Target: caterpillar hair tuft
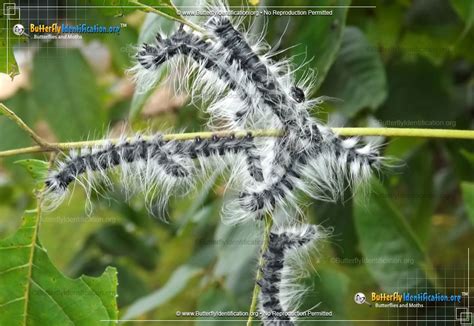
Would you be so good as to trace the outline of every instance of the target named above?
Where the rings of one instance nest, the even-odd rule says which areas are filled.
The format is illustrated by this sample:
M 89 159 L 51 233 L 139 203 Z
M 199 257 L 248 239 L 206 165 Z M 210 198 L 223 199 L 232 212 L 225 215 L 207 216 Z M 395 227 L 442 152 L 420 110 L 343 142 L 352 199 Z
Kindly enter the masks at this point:
M 341 199 L 347 187 L 356 187 L 367 182 L 373 172 L 381 167 L 384 160 L 379 154 L 377 147 L 369 144 L 363 145 L 356 138 L 342 139 L 311 116 L 310 109 L 323 101 L 325 97 L 309 99 L 311 81 L 310 74 L 301 81 L 297 81 L 291 63 L 286 60 L 275 62 L 270 52 L 262 52 L 268 48 L 262 41 L 252 44 L 249 36 L 225 16 L 210 17 L 202 26 L 212 36 L 206 39 L 199 33 L 181 25 L 169 36 L 157 34 L 154 44 L 143 44 L 137 54 L 137 64 L 132 70 L 136 75 L 137 87 L 149 89 L 155 81 L 158 71 L 165 63 L 170 66 L 176 79 L 180 80 L 179 90 L 184 80 L 194 72 L 191 88 L 193 96 L 199 94 L 207 99 L 206 108 L 211 117 L 210 126 L 214 129 L 238 130 L 257 127 L 283 129 L 284 135 L 280 138 L 251 139 L 252 148 L 238 148 L 242 160 L 226 161 L 225 165 L 233 171 L 232 180 L 237 181 L 236 196 L 224 204 L 223 217 L 225 221 L 236 223 L 260 218 L 266 214 L 279 210 L 297 209 L 302 195 L 328 201 Z M 145 193 L 148 199 L 160 188 L 166 189 L 162 194 L 170 194 L 175 187 L 192 188 L 197 166 L 206 169 L 217 156 L 222 162 L 222 153 L 230 153 L 223 147 L 236 145 L 229 140 L 214 142 L 160 142 L 158 136 L 153 142 L 139 139 L 82 150 L 79 156 L 70 155 L 47 180 L 47 191 L 61 199 L 72 181 L 77 180 L 89 189 L 97 183 L 90 181 L 100 175 L 110 187 L 112 183 L 105 173 L 110 170 L 121 170 L 124 177 L 130 176 L 137 181 L 131 188 L 136 192 Z M 209 156 L 205 155 L 212 146 L 222 146 L 221 151 L 214 152 Z M 202 149 L 199 156 L 189 147 L 191 143 Z M 216 4 L 220 9 L 224 4 Z M 196 158 L 199 164 L 192 162 Z
M 264 325 L 294 325 L 295 320 L 290 313 L 298 309 L 298 302 L 306 289 L 298 284 L 295 274 L 294 262 L 305 256 L 326 233 L 318 226 L 301 223 L 301 201 L 308 197 L 326 201 L 342 200 L 347 189 L 354 189 L 367 183 L 373 173 L 384 166 L 385 161 L 375 144 L 363 144 L 359 138 L 342 138 L 312 116 L 311 110 L 331 98 L 326 96 L 311 97 L 311 87 L 315 84 L 314 73 L 310 70 L 299 80 L 294 72 L 305 67 L 294 67 L 290 60 L 275 60 L 275 53 L 261 38 L 254 38 L 230 17 L 212 16 L 200 25 L 206 34 L 194 31 L 181 24 L 169 36 L 158 33 L 152 43 L 142 44 L 136 53 L 136 65 L 130 70 L 140 91 L 150 91 L 160 81 L 162 69 L 169 69 L 176 93 L 188 92 L 192 101 L 199 102 L 209 114 L 208 124 L 214 134 L 211 138 L 197 137 L 192 140 L 170 140 L 163 134 L 124 136 L 115 141 L 105 141 L 100 145 L 71 152 L 51 170 L 45 181 L 46 187 L 44 205 L 45 209 L 54 209 L 66 198 L 73 183 L 84 187 L 89 198 L 93 190 L 100 194 L 112 189 L 117 182 L 121 184 L 128 198 L 138 194 L 142 195 L 151 214 L 162 216 L 170 196 L 187 194 L 194 188 L 198 179 L 207 177 L 211 173 L 229 172 L 227 188 L 235 195 L 223 202 L 222 219 L 230 224 L 259 220 L 268 214 L 274 221 L 267 248 L 263 255 L 262 278 L 257 282 L 261 289 L 259 307 Z M 235 135 L 238 130 L 277 129 L 282 132 L 281 137 L 254 137 L 253 133 Z M 210 5 L 215 12 L 225 10 L 227 5 L 218 1 Z M 230 133 L 225 137 L 218 136 L 216 130 L 225 130 Z M 277 220 L 280 213 L 284 222 Z
M 261 181 L 263 177 L 261 166 L 260 157 L 256 149 L 253 136 L 249 134 L 244 137 L 238 138 L 233 135 L 226 137 L 219 137 L 215 135 L 207 139 L 197 137 L 193 140 L 178 141 L 174 140 L 164 140 L 162 134 L 148 136 L 138 135 L 131 139 L 123 137 L 116 143 L 108 142 L 102 145 L 91 148 L 87 147 L 77 152 L 72 152 L 50 172 L 46 180 L 45 209 L 53 209 L 62 202 L 68 192 L 70 184 L 75 181 L 84 187 L 88 195 L 94 190 L 112 190 L 114 174 L 118 176 L 128 197 L 138 193 L 144 194 L 146 199 L 157 201 L 149 207 L 151 212 L 157 211 L 154 206 L 162 208 L 170 195 L 178 190 L 183 194 L 188 193 L 193 187 L 195 179 L 209 170 L 222 169 L 230 166 L 234 173 L 238 173 L 240 177 L 232 179 Z
M 259 299 L 260 302 L 259 309 L 262 315 L 263 325 L 285 325 L 289 326 L 295 324 L 296 319 L 291 313 L 295 311 L 299 308 L 300 300 L 307 289 L 295 280 L 294 261 L 308 253 L 318 240 L 325 237 L 325 232 L 315 225 L 306 225 L 308 224 L 289 227 L 281 227 L 271 231 L 267 250 L 263 254 L 263 258 L 265 262 L 261 270 L 262 274 L 262 279 L 257 282 L 260 287 L 261 291 Z

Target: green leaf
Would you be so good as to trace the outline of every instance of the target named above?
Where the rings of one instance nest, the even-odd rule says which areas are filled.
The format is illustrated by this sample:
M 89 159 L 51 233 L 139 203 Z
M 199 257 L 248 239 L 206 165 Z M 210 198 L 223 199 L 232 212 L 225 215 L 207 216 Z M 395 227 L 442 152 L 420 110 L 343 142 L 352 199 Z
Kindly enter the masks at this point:
M 310 56 L 308 57 L 301 55 L 302 47 L 295 48 L 292 54 L 299 54 L 294 59 L 294 63 L 296 67 L 300 67 L 306 60 L 312 59 L 310 67 L 314 68 L 317 75 L 317 79 L 315 89 L 319 88 L 335 59 L 340 46 L 347 15 L 349 6 L 351 2 L 350 0 L 324 0 L 318 2 L 318 6 L 333 6 L 335 7 L 340 6 L 344 8 L 333 9 L 333 15 L 329 16 L 315 16 L 310 19 L 304 19 L 292 20 L 292 29 L 294 31 L 294 37 L 287 37 L 289 44 L 285 44 L 285 46 L 292 46 L 296 44 L 304 44 L 306 48 L 302 49 Z M 282 24 L 282 20 L 276 20 L 275 24 Z M 281 30 L 274 25 L 274 30 Z M 310 22 L 310 28 L 307 27 Z
M 152 10 L 154 12 L 161 15 L 166 18 L 170 18 L 171 17 L 176 19 L 180 21 L 186 21 L 186 19 L 181 16 L 178 12 L 176 7 L 171 0 L 146 0 L 140 1 L 128 1 L 132 4 L 138 4 L 143 6 L 142 10 L 148 11 Z
M 400 47 L 404 60 L 411 61 L 418 57 L 424 57 L 436 66 L 440 66 L 446 58 L 453 55 L 453 51 L 452 40 L 449 38 L 444 38 L 428 33 L 407 32 L 403 37 L 398 46 Z
M 396 47 L 400 32 L 403 26 L 404 25 L 399 23 L 404 19 L 404 15 L 406 11 L 398 2 L 391 2 L 377 8 L 373 13 L 374 16 L 370 15 L 365 15 L 360 12 L 354 13 L 351 17 L 353 24 L 359 26 L 365 26 L 364 30 L 367 37 L 372 44 L 376 45 L 376 47 L 382 50 L 382 55 L 388 50 L 387 54 L 391 54 L 392 50 Z M 355 24 L 354 19 L 358 19 Z
M 334 232 L 337 236 L 337 241 L 331 242 L 334 252 L 337 257 L 342 259 L 347 258 L 351 259 L 356 258 L 360 258 L 360 254 L 358 246 L 358 238 L 355 229 L 352 204 L 352 194 L 348 190 L 344 198 L 349 198 L 343 203 L 332 203 L 317 201 L 313 206 L 315 210 L 317 221 L 324 227 L 334 229 Z
M 455 11 L 466 23 L 466 24 L 471 25 L 474 21 L 474 4 L 472 1 L 460 0 L 451 0 L 451 4 Z
M 17 36 L 12 32 L 13 26 L 19 22 L 19 10 L 17 6 L 15 10 L 11 4 L 15 1 L 1 0 L 0 3 L 0 73 L 5 73 L 12 77 L 12 78 L 19 73 L 18 65 L 15 59 L 13 49 L 15 45 L 24 40 L 24 36 Z M 3 15 L 5 10 L 10 14 L 7 16 Z
M 317 268 L 317 272 L 311 273 L 311 277 L 304 281 L 304 282 L 310 290 L 305 295 L 301 311 L 305 311 L 307 309 L 311 309 L 317 305 L 317 311 L 333 311 L 333 318 L 343 319 L 347 319 L 347 308 L 346 301 L 348 297 L 354 295 L 349 292 L 349 286 L 350 280 L 348 276 L 342 272 L 338 270 L 332 265 L 323 267 L 321 266 Z M 345 325 L 351 325 L 348 321 Z M 323 320 L 320 322 L 324 324 Z
M 97 8 L 102 14 L 111 16 L 114 15 L 119 16 L 117 15 L 122 15 L 131 11 L 131 9 L 123 8 L 129 5 L 129 0 L 106 0 L 108 1 L 100 0 L 81 0 L 87 6 L 96 6 L 101 8 Z M 73 5 L 70 9 L 77 10 Z
M 167 302 L 185 289 L 188 282 L 202 271 L 202 269 L 196 266 L 184 265 L 175 270 L 172 276 L 164 286 L 157 291 L 145 297 L 138 300 L 130 306 L 123 318 L 126 319 L 135 318 L 156 308 Z
M 118 286 L 117 290 L 120 294 L 117 299 L 119 308 L 130 304 L 139 298 L 147 294 L 149 290 L 148 287 L 137 271 L 133 267 L 123 264 L 117 259 L 110 260 L 108 256 L 98 250 L 81 250 L 73 259 L 68 267 L 68 274 L 75 276 L 75 275 L 79 276 L 83 274 L 87 274 L 93 276 L 100 275 L 104 269 L 111 265 L 117 269 L 118 281 Z
M 262 229 L 251 223 L 232 226 L 220 223 L 214 236 L 214 241 L 217 247 L 218 258 L 214 268 L 214 273 L 216 277 L 225 278 L 225 287 L 238 298 L 243 300 L 238 303 L 244 305 L 249 304 L 248 299 L 251 295 L 252 290 L 254 286 L 254 280 L 257 256 L 261 243 L 261 235 Z
M 326 79 L 321 88 L 321 92 L 329 96 L 339 98 L 343 100 L 341 104 L 337 106 L 345 116 L 354 117 L 361 109 L 368 108 L 374 111 L 383 103 L 387 96 L 387 82 L 383 65 L 376 47 L 372 46 L 368 41 L 363 33 L 357 27 L 346 27 L 343 34 L 341 47 L 336 59 L 330 70 Z
M 185 19 L 179 14 L 178 15 L 177 9 L 173 1 L 169 0 L 158 0 L 159 5 L 165 7 L 159 9 L 162 10 L 167 14 L 173 17 L 181 19 Z M 177 3 L 179 2 L 177 1 L 176 1 Z M 148 1 L 143 1 L 146 2 Z
M 209 288 L 203 293 L 199 296 L 197 304 L 197 311 L 239 311 L 239 307 L 235 303 L 235 299 L 233 295 L 220 288 Z M 224 325 L 242 325 L 242 321 L 231 321 L 236 317 L 217 317 L 215 321 L 210 321 L 210 317 L 201 317 L 196 320 L 196 325 L 201 326 L 218 325 L 222 325 L 222 319 L 226 320 Z
M 474 170 L 473 168 L 474 158 L 471 153 L 474 153 L 474 145 L 472 141 L 466 140 L 458 140 L 455 142 L 445 142 L 445 146 L 449 155 L 450 167 L 455 173 L 459 181 L 467 181 L 471 182 L 474 181 Z
M 472 224 L 474 224 L 474 183 L 470 182 L 463 182 L 462 184 L 461 182 L 461 187 L 463 195 L 465 205 L 467 212 Z
M 472 51 L 464 49 L 464 44 L 458 43 L 463 37 L 462 27 L 456 14 L 449 2 L 445 0 L 433 0 L 431 1 L 421 1 L 413 2 L 404 13 L 404 23 L 399 35 L 400 37 L 396 50 L 397 54 L 401 54 L 405 60 L 412 60 L 418 57 L 423 57 L 431 61 L 434 65 L 439 66 L 444 62 L 460 55 L 464 57 Z M 462 37 L 458 37 L 459 33 Z
M 368 270 L 378 282 L 382 289 L 389 292 L 407 290 L 418 286 L 420 288 L 425 285 L 425 278 L 433 280 L 433 268 L 428 261 L 418 240 L 410 227 L 390 199 L 386 191 L 379 181 L 373 180 L 370 194 L 360 191 L 355 194 L 356 202 L 354 215 L 362 253 L 367 260 Z
M 91 132 L 96 133 L 105 127 L 105 112 L 102 99 L 102 90 L 96 82 L 96 77 L 78 49 L 50 48 L 43 48 L 34 57 L 34 69 L 32 75 L 32 80 L 34 96 L 39 107 L 38 112 L 48 123 L 60 140 L 77 140 L 88 136 Z
M 159 307 L 167 302 L 183 291 L 190 280 L 203 272 L 204 268 L 214 256 L 214 253 L 212 247 L 208 247 L 198 252 L 187 264 L 186 264 L 176 269 L 166 284 L 161 288 L 145 297 L 141 298 L 132 304 L 124 315 L 122 319 L 131 319 L 142 315 Z
M 474 2 L 472 1 L 460 0 L 451 0 L 451 4 L 455 11 L 458 15 L 465 23 L 465 27 L 462 33 L 462 35 L 464 35 L 470 30 L 473 25 L 474 21 Z
M 97 246 L 105 253 L 115 256 L 126 256 L 133 260 L 144 268 L 150 270 L 155 268 L 158 255 L 158 249 L 152 244 L 147 243 L 146 239 L 139 237 L 135 234 L 129 231 L 121 224 L 105 225 L 90 236 L 87 242 L 88 246 Z
M 417 150 L 405 161 L 406 165 L 398 177 L 400 183 L 389 193 L 394 196 L 393 200 L 396 205 L 407 218 L 418 238 L 423 244 L 428 240 L 432 217 L 437 197 L 434 190 L 433 179 L 434 172 L 432 154 L 427 146 L 423 146 Z
M 198 221 L 209 212 L 213 209 L 211 208 L 213 207 L 205 206 L 205 202 L 215 184 L 217 179 L 220 174 L 220 171 L 216 171 L 210 175 L 208 179 L 198 188 L 199 190 L 198 194 L 195 197 L 187 210 L 180 219 L 180 224 L 177 231 L 177 234 L 180 235 L 184 232 L 185 228 L 190 222 L 194 222 Z
M 23 160 L 15 161 L 14 163 L 19 165 L 25 167 L 26 169 L 36 182 L 37 183 L 43 183 L 46 178 L 48 171 L 49 166 L 48 162 L 40 160 L 32 159 L 27 159 Z
M 117 268 L 118 274 L 119 285 L 118 286 L 118 293 L 120 293 L 118 300 L 119 307 L 125 306 L 130 304 L 139 298 L 147 294 L 149 290 L 149 286 L 147 285 L 145 281 L 140 274 L 140 271 L 136 271 L 132 266 L 125 265 L 121 265 L 119 261 L 114 261 L 110 264 Z
M 6 150 L 31 145 L 31 139 L 26 133 L 13 122 L 5 117 L 1 116 L 0 119 L 0 150 Z M 15 95 L 4 101 L 4 104 L 9 108 L 27 124 L 31 126 L 35 122 L 37 108 L 33 100 L 30 92 L 25 90 L 19 90 Z
M 421 147 L 427 142 L 427 139 L 419 138 L 401 137 L 396 139 L 395 139 L 386 144 L 384 151 L 385 157 L 393 157 L 402 160 L 404 160 L 408 158 Z
M 443 69 L 435 66 L 425 59 L 419 59 L 414 62 L 406 62 L 394 61 L 387 66 L 388 88 L 388 95 L 387 99 L 383 105 L 375 114 L 380 121 L 387 127 L 414 128 L 440 128 L 451 129 L 457 126 L 455 119 L 461 110 L 461 105 L 454 100 L 448 90 L 452 85 L 452 78 L 448 76 Z
M 22 225 L 14 235 L 0 241 L 0 306 L 3 310 L 0 314 L 0 325 L 111 325 L 113 322 L 105 323 L 100 320 L 116 320 L 118 316 L 116 301 L 117 274 L 114 268 L 107 268 L 103 275 L 98 278 L 83 276 L 77 279 L 69 279 L 59 272 L 51 262 L 44 247 L 40 243 L 38 239 L 38 221 L 39 217 L 37 211 L 27 211 L 24 216 Z
M 461 155 L 463 155 L 474 167 L 474 152 L 470 152 L 465 149 L 461 149 L 460 151 Z

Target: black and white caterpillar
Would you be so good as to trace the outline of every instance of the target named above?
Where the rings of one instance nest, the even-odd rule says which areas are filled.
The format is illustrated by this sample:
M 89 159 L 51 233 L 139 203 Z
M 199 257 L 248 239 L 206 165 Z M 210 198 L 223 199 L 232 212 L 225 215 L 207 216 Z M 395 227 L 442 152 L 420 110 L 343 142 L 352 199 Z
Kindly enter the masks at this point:
M 308 79 L 303 83 L 296 82 L 290 63 L 285 61 L 274 62 L 269 54 L 261 53 L 255 50 L 267 48 L 260 44 L 250 45 L 245 35 L 225 16 L 211 17 L 203 26 L 215 37 L 204 40 L 199 33 L 187 30 L 182 26 L 168 38 L 159 35 L 154 45 L 144 44 L 137 56 L 138 64 L 134 69 L 138 81 L 151 80 L 163 63 L 169 63 L 174 72 L 178 74 L 180 65 L 185 67 L 184 77 L 196 72 L 192 89 L 200 91 L 213 99 L 207 108 L 212 118 L 211 126 L 237 130 L 243 127 L 258 127 L 283 129 L 286 135 L 280 139 L 269 139 L 261 143 L 263 181 L 247 183 L 248 188 L 241 191 L 239 197 L 227 203 L 223 212 L 224 219 L 232 223 L 261 217 L 275 209 L 298 208 L 297 193 L 301 192 L 318 199 L 333 201 L 341 197 L 347 187 L 356 186 L 368 180 L 373 169 L 380 169 L 382 160 L 376 147 L 371 145 L 358 145 L 358 140 L 354 138 L 342 140 L 328 128 L 318 123 L 309 113 L 310 108 L 321 102 L 321 98 L 312 100 L 306 99 Z
M 239 166 L 233 176 L 233 180 L 244 180 L 237 189 L 238 196 L 227 202 L 223 210 L 223 220 L 233 223 L 259 218 L 276 210 L 298 209 L 298 197 L 302 193 L 318 199 L 332 201 L 341 198 L 346 188 L 361 184 L 368 180 L 373 170 L 381 168 L 383 160 L 374 145 L 359 145 L 358 139 L 352 138 L 343 140 L 313 118 L 308 111 L 321 99 L 307 99 L 309 81 L 297 82 L 290 63 L 286 61 L 274 62 L 269 53 L 261 53 L 266 46 L 259 44 L 250 45 L 248 37 L 225 16 L 215 16 L 202 25 L 213 37 L 205 38 L 197 32 L 187 30 L 182 25 L 169 37 L 157 35 L 155 44 L 144 44 L 137 54 L 137 64 L 133 69 L 139 87 L 150 88 L 156 80 L 157 72 L 165 62 L 172 68 L 171 74 L 181 82 L 194 73 L 192 91 L 199 90 L 210 99 L 208 109 L 212 117 L 211 127 L 218 128 L 224 126 L 229 130 L 238 130 L 244 127 L 257 127 L 283 129 L 284 137 L 259 139 L 253 143 L 259 155 L 245 150 L 247 169 L 243 169 L 239 160 L 229 162 L 229 166 Z M 136 164 L 127 161 L 130 157 L 119 157 L 121 153 L 140 152 L 143 143 L 136 141 L 130 144 L 104 145 L 97 149 L 83 149 L 79 158 L 73 152 L 65 164 L 60 164 L 48 181 L 48 193 L 57 199 L 62 199 L 69 183 L 77 179 L 86 185 L 96 185 L 87 178 L 97 175 L 107 175 L 106 170 L 127 166 L 122 169 L 126 175 L 133 171 L 132 178 L 141 181 L 128 188 L 147 194 L 155 194 L 156 185 L 150 180 L 150 172 L 140 170 L 145 167 L 152 172 L 152 180 L 163 175 L 163 185 L 192 185 L 190 156 L 169 148 L 180 143 L 170 142 L 165 145 L 159 159 L 148 160 L 141 157 L 147 164 Z M 96 165 L 93 158 L 106 161 Z M 206 165 L 205 160 L 200 160 L 201 165 Z M 105 185 L 112 186 L 108 179 Z
M 191 71 L 198 71 L 194 76 L 196 82 L 190 90 L 196 96 L 212 99 L 207 107 L 207 111 L 211 113 L 212 118 L 227 129 L 241 127 L 245 127 L 244 122 L 250 114 L 259 114 L 259 109 L 264 103 L 260 99 L 255 88 L 242 82 L 244 75 L 237 65 L 228 62 L 222 49 L 210 40 L 204 40 L 198 33 L 185 31 L 182 25 L 178 30 L 169 37 L 164 37 L 157 33 L 155 45 L 143 44 L 137 55 L 139 65 L 132 70 L 140 87 L 147 89 L 156 82 L 157 71 L 166 61 L 176 72 L 180 66 L 183 75 L 192 75 Z M 176 84 L 177 91 L 185 87 L 179 77 Z M 232 105 L 232 109 L 225 109 Z
M 309 95 L 314 80 L 310 76 L 297 81 L 290 61 L 273 61 L 273 53 L 263 41 L 251 44 L 251 38 L 226 16 L 214 16 L 201 25 L 207 32 L 206 36 L 181 25 L 169 36 L 157 34 L 154 44 L 143 44 L 136 55 L 137 63 L 132 69 L 138 89 L 149 90 L 158 82 L 160 69 L 169 68 L 177 93 L 188 89 L 192 99 L 201 98 L 210 116 L 209 125 L 216 133 L 212 138 L 188 140 L 167 140 L 165 135 L 136 136 L 131 139 L 126 138 L 71 153 L 51 171 L 46 181 L 45 203 L 48 208 L 54 208 L 65 198 L 73 182 L 82 185 L 89 195 L 93 189 L 100 193 L 114 187 L 116 177 L 129 196 L 143 194 L 151 212 L 161 212 L 172 194 L 186 194 L 193 188 L 197 179 L 205 177 L 209 171 L 230 171 L 230 184 L 235 196 L 225 202 L 222 215 L 224 222 L 237 223 L 260 219 L 265 215 L 284 215 L 286 223 L 294 226 L 301 198 L 307 196 L 326 201 L 333 201 L 342 198 L 347 188 L 356 187 L 368 181 L 374 170 L 380 169 L 384 162 L 376 146 L 369 144 L 362 145 L 357 138 L 343 139 L 311 116 L 310 110 L 322 102 L 324 97 L 311 99 Z M 279 225 L 271 235 L 269 247 L 264 256 L 263 278 L 259 283 L 261 288 L 260 309 L 264 316 L 264 325 L 292 325 L 295 321 L 286 314 L 296 309 L 298 296 L 290 277 L 292 273 L 288 261 L 310 247 L 322 235 L 317 227 L 308 225 L 284 228 Z M 217 133 L 221 129 L 236 132 L 246 129 L 281 129 L 284 136 L 255 138 L 251 135 L 219 137 Z
M 183 194 L 188 193 L 197 178 L 208 170 L 222 169 L 229 167 L 243 179 L 261 181 L 263 176 L 259 154 L 255 145 L 253 137 L 250 133 L 243 137 L 237 137 L 233 135 L 222 137 L 215 135 L 205 139 L 198 137 L 192 140 L 165 140 L 162 134 L 147 136 L 140 135 L 130 139 L 124 137 L 116 142 L 107 142 L 92 148 L 87 147 L 78 152 L 72 152 L 50 172 L 46 180 L 45 207 L 53 210 L 67 195 L 70 184 L 75 181 L 84 187 L 88 196 L 94 189 L 102 193 L 103 188 L 112 189 L 114 175 L 118 175 L 122 188 L 126 191 L 128 196 L 141 192 L 149 201 L 150 212 L 154 212 L 163 208 L 171 194 L 178 190 Z
M 356 187 L 368 181 L 374 169 L 380 169 L 382 159 L 379 155 L 376 147 L 371 145 L 358 146 L 358 138 L 339 139 L 329 128 L 319 126 L 321 141 L 314 142 L 302 149 L 296 150 L 291 147 L 284 148 L 285 144 L 279 147 L 273 157 L 274 174 L 268 175 L 266 181 L 250 191 L 241 192 L 239 199 L 228 203 L 225 209 L 226 217 L 231 221 L 243 221 L 264 216 L 277 208 L 285 210 L 298 209 L 298 192 L 303 193 L 313 198 L 325 201 L 334 201 L 342 198 L 347 187 Z
M 295 324 L 295 318 L 291 313 L 297 311 L 299 300 L 304 294 L 307 289 L 295 282 L 293 269 L 295 264 L 295 260 L 299 260 L 303 256 L 315 245 L 317 240 L 326 235 L 314 225 L 301 225 L 290 228 L 283 228 L 275 230 L 270 233 L 269 241 L 267 249 L 263 254 L 265 262 L 261 270 L 262 278 L 256 282 L 261 287 L 260 298 L 259 311 L 262 317 L 263 325 L 268 326 L 272 325 L 277 326 L 290 326 Z
M 342 198 L 347 187 L 356 187 L 367 182 L 373 171 L 382 167 L 383 161 L 376 146 L 370 144 L 360 145 L 357 138 L 341 139 L 329 128 L 321 124 L 311 116 L 310 109 L 323 101 L 323 97 L 308 100 L 309 90 L 313 81 L 309 78 L 300 82 L 296 81 L 291 63 L 286 61 L 274 62 L 270 52 L 265 53 L 261 50 L 268 48 L 265 44 L 250 44 L 250 38 L 230 21 L 230 17 L 214 16 L 202 25 L 213 37 L 204 41 L 197 32 L 178 30 L 177 34 L 186 35 L 189 47 L 197 42 L 201 45 L 178 51 L 187 76 L 194 69 L 197 73 L 191 88 L 215 96 L 207 108 L 212 118 L 211 127 L 223 126 L 237 130 L 244 127 L 282 129 L 285 135 L 277 139 L 266 139 L 259 143 L 263 176 L 261 181 L 248 182 L 235 199 L 226 202 L 223 211 L 223 219 L 231 223 L 242 222 L 281 212 L 288 217 L 287 222 L 291 220 L 299 206 L 299 192 L 320 200 L 332 201 Z M 265 313 L 264 325 L 291 325 L 295 321 L 284 314 L 291 311 L 285 286 L 294 286 L 287 276 L 292 274 L 285 267 L 285 257 L 298 250 L 304 249 L 316 237 L 315 226 L 307 226 L 299 229 L 281 229 L 280 233 L 272 233 L 269 249 L 264 256 L 266 262 L 263 271 L 264 277 L 260 283 L 262 290 L 260 298 L 261 311 Z M 175 56 L 168 55 L 165 60 L 148 50 L 146 45 L 138 55 L 138 76 L 147 75 L 160 65 L 149 63 L 171 61 L 171 68 L 178 72 Z M 156 47 L 169 53 L 177 43 L 166 41 L 159 37 Z M 176 38 L 174 33 L 168 40 Z

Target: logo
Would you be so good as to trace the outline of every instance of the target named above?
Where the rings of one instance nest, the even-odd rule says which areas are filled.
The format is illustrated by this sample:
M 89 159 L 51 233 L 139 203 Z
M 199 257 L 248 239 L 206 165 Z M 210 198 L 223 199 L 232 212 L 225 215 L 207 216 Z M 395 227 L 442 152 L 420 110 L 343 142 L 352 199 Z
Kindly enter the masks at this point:
M 53 23 L 48 25 L 42 24 L 37 25 L 35 24 L 29 24 L 28 28 L 28 32 L 32 35 L 33 39 L 82 39 L 82 34 L 120 34 L 121 29 L 127 27 L 126 22 L 118 25 L 102 25 L 96 24 L 92 25 L 88 24 L 84 24 L 70 25 L 62 23 Z
M 126 24 L 114 25 L 102 25 L 96 24 L 92 25 L 88 24 L 83 24 L 71 25 L 54 23 L 48 25 L 42 24 L 38 25 L 32 24 L 29 25 L 29 33 L 42 33 L 65 34 L 71 33 L 84 34 L 119 34 L 122 27 L 126 27 Z
M 364 293 L 363 293 L 360 292 L 355 294 L 354 299 L 355 303 L 360 304 L 364 304 L 366 301 L 366 297 Z
M 13 33 L 18 36 L 22 36 L 25 32 L 25 29 L 23 25 L 21 24 L 17 24 L 13 26 Z
M 365 304 L 370 305 L 368 306 L 372 307 L 372 304 L 368 302 L 367 301 L 365 294 L 361 292 L 359 292 L 354 295 L 354 302 L 360 305 Z

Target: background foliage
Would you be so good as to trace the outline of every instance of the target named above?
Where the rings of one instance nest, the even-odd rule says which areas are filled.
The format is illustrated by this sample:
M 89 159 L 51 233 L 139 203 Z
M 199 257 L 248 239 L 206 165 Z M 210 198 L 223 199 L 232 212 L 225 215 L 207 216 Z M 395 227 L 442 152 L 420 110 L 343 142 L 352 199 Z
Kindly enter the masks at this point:
M 268 42 L 290 49 L 280 57 L 293 55 L 297 66 L 312 58 L 298 73 L 313 68 L 317 73 L 316 95 L 325 95 L 342 99 L 325 105 L 313 114 L 332 125 L 472 129 L 474 114 L 474 2 L 461 0 L 431 1 L 379 1 L 376 8 L 333 9 L 334 16 L 294 17 L 267 16 L 252 27 L 257 34 L 268 22 Z M 460 294 L 466 290 L 467 248 L 474 247 L 474 146 L 472 142 L 455 140 L 389 139 L 383 153 L 403 161 L 401 166 L 382 175 L 371 193 L 359 193 L 342 203 L 334 204 L 315 202 L 306 209 L 309 221 L 334 228 L 332 237 L 322 244 L 312 264 L 316 267 L 301 280 L 314 287 L 303 304 L 307 309 L 321 302 L 317 310 L 331 310 L 337 319 L 368 319 L 389 318 L 386 310 L 354 305 L 353 296 L 356 292 L 422 290 Z M 176 311 L 213 310 L 247 311 L 250 301 L 261 230 L 252 225 L 225 226 L 218 220 L 226 180 L 215 177 L 205 183 L 192 196 L 173 200 L 168 208 L 168 223 L 148 217 L 141 200 L 127 204 L 118 189 L 107 198 L 95 197 L 92 215 L 86 216 L 84 193 L 76 191 L 68 204 L 42 218 L 39 238 L 56 268 L 69 277 L 102 275 L 109 265 L 118 270 L 118 305 L 121 317 L 128 319 L 174 319 Z M 166 85 L 146 94 L 136 93 L 125 71 L 132 63 L 133 45 L 152 39 L 157 29 L 172 30 L 177 24 L 156 15 L 118 7 L 113 10 L 90 9 L 85 12 L 58 11 L 49 13 L 59 20 L 69 17 L 87 17 L 87 21 L 108 24 L 127 23 L 119 35 L 87 36 L 81 41 L 20 43 L 15 50 L 21 73 L 12 84 L 2 79 L 0 98 L 40 134 L 50 140 L 68 141 L 102 137 L 110 130 L 113 134 L 127 124 L 136 130 L 151 129 L 203 130 L 206 117 L 183 97 L 173 97 Z M 0 234 L 2 238 L 15 232 L 26 209 L 34 207 L 33 180 L 21 166 L 13 163 L 20 157 L 0 161 Z M 0 117 L 0 150 L 30 145 L 30 139 L 7 119 Z M 434 316 L 446 313 L 444 307 L 419 310 L 418 315 Z M 308 5 L 306 1 L 265 1 L 266 5 Z M 317 5 L 349 5 L 349 0 L 324 0 Z M 408 313 L 400 309 L 399 316 Z M 353 5 L 367 4 L 353 1 Z

